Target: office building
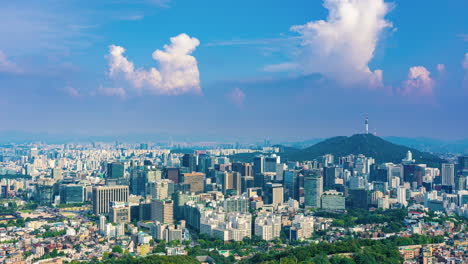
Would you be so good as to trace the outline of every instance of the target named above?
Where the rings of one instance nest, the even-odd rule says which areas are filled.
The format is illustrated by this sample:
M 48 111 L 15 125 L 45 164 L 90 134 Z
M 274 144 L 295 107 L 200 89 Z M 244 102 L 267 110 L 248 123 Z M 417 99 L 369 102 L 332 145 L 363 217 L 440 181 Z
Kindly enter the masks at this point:
M 234 196 L 232 197 L 226 198 L 223 202 L 224 211 L 227 213 L 235 212 L 244 213 L 248 213 L 249 211 L 249 202 L 250 202 L 248 198 L 243 196 Z
M 197 169 L 197 156 L 193 154 L 184 154 L 184 155 L 182 158 L 182 166 L 188 168 L 188 172 L 195 172 Z
M 368 194 L 367 190 L 363 189 L 351 189 L 349 191 L 352 203 L 353 204 L 351 204 L 353 208 L 357 208 L 367 210 L 369 206 L 368 195 Z
M 267 183 L 265 187 L 264 199 L 264 203 L 266 204 L 270 204 L 274 205 L 281 204 L 284 202 L 284 190 L 282 185 L 281 184 L 273 183 Z
M 254 175 L 261 174 L 265 171 L 264 170 L 265 157 L 260 155 L 253 158 L 253 173 Z
M 94 214 L 105 214 L 109 213 L 110 209 L 110 202 L 128 202 L 129 190 L 128 186 L 98 186 L 93 188 L 93 210 Z
M 83 203 L 84 199 L 84 189 L 82 185 L 74 184 L 69 184 L 65 185 L 61 185 L 60 188 L 60 195 L 61 203 L 66 204 L 79 203 Z
M 124 164 L 121 162 L 111 162 L 113 163 L 108 163 L 107 168 L 107 178 L 114 179 L 123 178 L 124 176 Z
M 154 182 L 151 182 L 147 183 L 146 188 L 146 194 L 152 198 L 153 199 L 170 199 L 172 195 L 174 192 L 174 184 L 171 180 L 167 179 L 161 179 L 163 180 L 158 180 Z
M 182 173 L 181 182 L 184 186 L 184 190 L 191 192 L 198 193 L 202 193 L 204 190 L 205 173 L 196 172 L 192 172 L 194 173 Z
M 151 220 L 154 221 L 158 221 L 161 223 L 166 223 L 168 224 L 173 223 L 174 219 L 173 216 L 174 206 L 174 202 L 171 200 L 159 200 L 153 199 L 151 202 L 151 216 L 152 214 Z
M 234 162 L 232 165 L 232 171 L 238 172 L 242 175 L 240 176 L 252 176 L 253 174 L 253 172 L 251 164 L 247 163 Z
M 299 187 L 298 176 L 299 172 L 295 170 L 288 170 L 284 171 L 284 196 L 285 200 L 287 200 L 291 198 L 295 200 L 299 200 Z
M 128 223 L 131 221 L 130 214 L 130 208 L 127 203 L 123 202 L 111 202 L 110 207 L 109 217 L 109 221 L 115 223 L 119 223 L 117 224 L 124 223 L 122 224 Z
M 270 156 L 264 157 L 264 163 L 263 172 L 269 172 L 276 173 L 277 169 L 277 164 L 280 164 L 280 156 L 275 155 L 277 154 L 273 154 Z
M 321 175 L 319 170 L 314 170 L 311 174 L 305 177 L 304 178 L 304 206 L 307 207 L 316 208 L 320 208 L 321 204 L 321 198 L 323 191 L 323 179 Z
M 464 176 L 468 176 L 468 156 L 461 156 L 459 157 L 458 158 L 458 168 L 459 174 Z
M 343 168 L 334 166 L 332 167 L 328 167 L 324 168 L 324 177 L 323 175 L 324 181 L 323 180 L 324 185 L 324 190 L 330 190 L 335 189 L 336 179 L 342 179 L 343 177 Z
M 223 174 L 223 178 L 221 183 L 222 185 L 222 190 L 224 194 L 227 194 L 229 190 L 231 192 L 229 193 L 234 193 L 238 195 L 242 194 L 241 193 L 241 174 L 238 172 L 224 172 Z
M 321 208 L 327 210 L 345 210 L 345 197 L 342 192 L 338 192 L 334 190 L 329 190 L 331 191 L 326 191 L 322 194 L 321 199 Z
M 455 175 L 454 164 L 444 163 L 443 162 L 441 171 L 442 181 L 442 185 L 445 186 L 451 186 L 454 190 L 455 186 Z

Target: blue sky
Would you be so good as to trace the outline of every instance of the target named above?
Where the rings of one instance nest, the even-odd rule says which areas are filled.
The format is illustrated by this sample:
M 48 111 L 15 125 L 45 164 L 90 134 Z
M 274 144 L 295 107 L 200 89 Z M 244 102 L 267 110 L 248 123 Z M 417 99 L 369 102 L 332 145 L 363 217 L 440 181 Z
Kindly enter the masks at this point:
M 468 37 L 467 0 L 444 1 L 364 0 L 224 1 L 158 0 L 60 1 L 56 0 L 34 1 L 24 0 L 1 4 L 0 49 L 0 130 L 98 135 L 137 133 L 171 133 L 181 135 L 220 135 L 228 139 L 246 138 L 299 139 L 345 135 L 362 132 L 365 113 L 369 113 L 372 130 L 383 136 L 433 137 L 447 139 L 468 138 L 468 124 Z

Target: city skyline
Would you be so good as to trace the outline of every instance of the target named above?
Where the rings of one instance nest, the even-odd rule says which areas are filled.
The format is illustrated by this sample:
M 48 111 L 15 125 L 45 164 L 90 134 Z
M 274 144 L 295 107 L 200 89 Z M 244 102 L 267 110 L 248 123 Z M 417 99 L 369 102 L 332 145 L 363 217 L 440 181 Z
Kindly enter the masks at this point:
M 1 12 L 5 22 L 0 28 L 0 34 L 10 37 L 0 39 L 0 131 L 23 131 L 34 133 L 91 135 L 160 134 L 206 137 L 221 135 L 225 138 L 265 138 L 277 140 L 303 140 L 362 133 L 365 113 L 369 113 L 370 133 L 376 129 L 379 136 L 426 137 L 450 140 L 466 139 L 468 121 L 462 108 L 468 96 L 468 71 L 467 24 L 463 12 L 468 6 L 464 0 L 441 4 L 434 1 L 385 1 L 381 0 L 293 2 L 265 1 L 229 3 L 177 1 L 69 1 L 62 3 L 51 0 L 41 3 L 26 0 L 4 4 Z

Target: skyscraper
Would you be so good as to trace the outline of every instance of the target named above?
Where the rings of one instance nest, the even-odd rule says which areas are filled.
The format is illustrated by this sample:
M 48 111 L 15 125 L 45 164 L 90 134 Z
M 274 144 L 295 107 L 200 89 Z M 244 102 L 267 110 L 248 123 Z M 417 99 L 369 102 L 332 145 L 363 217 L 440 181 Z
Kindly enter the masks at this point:
M 335 179 L 338 177 L 340 177 L 343 171 L 343 169 L 338 167 L 332 166 L 334 167 L 328 167 L 324 168 L 324 181 L 323 179 L 324 186 L 324 190 L 330 190 L 335 189 Z
M 191 192 L 200 193 L 204 191 L 204 186 L 205 174 L 203 173 L 195 172 L 193 173 L 183 173 L 181 179 L 182 179 L 182 183 L 185 187 L 186 190 Z
M 284 192 L 283 187 L 281 184 L 271 183 L 271 182 L 266 184 L 265 188 L 264 201 L 265 204 L 274 204 L 272 205 L 280 204 L 284 202 Z
M 442 176 L 442 185 L 445 186 L 451 186 L 453 189 L 455 186 L 455 179 L 454 164 L 448 163 L 443 163 L 442 166 L 441 174 Z
M 464 176 L 468 176 L 468 156 L 461 156 L 459 157 L 458 158 L 458 168 L 459 174 Z
M 184 155 L 182 158 L 182 166 L 185 167 L 189 168 L 189 172 L 195 172 L 197 169 L 197 156 L 196 156 L 193 154 L 184 154 Z
M 173 214 L 174 202 L 171 200 L 161 200 L 153 199 L 151 202 L 151 220 L 154 221 L 158 221 L 161 223 L 165 223 L 169 224 L 173 223 L 174 219 L 173 218 Z
M 299 172 L 295 170 L 288 170 L 284 172 L 284 197 L 286 201 L 290 198 L 297 200 L 299 200 L 299 191 L 298 174 Z
M 306 207 L 319 208 L 321 203 L 321 196 L 323 192 L 323 179 L 319 170 L 314 170 L 311 174 L 305 177 L 304 178 L 304 206 Z
M 281 163 L 280 162 L 280 156 L 275 155 L 277 154 L 271 154 L 273 155 L 264 158 L 264 164 L 263 171 L 266 172 L 276 172 L 277 168 L 277 164 Z
M 220 184 L 222 184 L 223 192 L 225 195 L 227 192 L 227 190 L 235 190 L 235 191 L 238 195 L 241 194 L 241 176 L 239 172 L 224 172 L 223 182 Z
M 128 202 L 129 190 L 128 186 L 101 186 L 93 188 L 93 210 L 94 214 L 105 214 L 109 213 L 110 207 L 110 202 Z
M 253 158 L 253 173 L 254 175 L 259 174 L 264 172 L 264 169 L 265 157 L 260 155 Z
M 252 166 L 248 163 L 235 162 L 233 163 L 232 164 L 232 171 L 240 172 L 241 174 L 241 176 L 252 176 Z
M 111 202 L 110 208 L 109 217 L 110 222 L 117 223 L 126 223 L 130 222 L 131 218 L 130 217 L 130 208 L 127 203 L 123 202 Z
M 124 164 L 121 162 L 111 162 L 113 163 L 108 163 L 107 168 L 107 178 L 111 178 L 114 179 L 119 178 L 123 178 L 124 176 Z

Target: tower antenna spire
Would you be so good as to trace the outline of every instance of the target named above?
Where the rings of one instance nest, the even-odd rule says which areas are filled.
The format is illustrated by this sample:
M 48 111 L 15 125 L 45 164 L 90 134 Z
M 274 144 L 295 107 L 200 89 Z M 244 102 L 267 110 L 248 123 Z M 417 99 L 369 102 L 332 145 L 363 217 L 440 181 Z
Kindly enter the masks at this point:
M 368 113 L 366 113 L 365 126 L 365 133 L 368 134 L 369 134 L 369 128 L 368 117 Z

